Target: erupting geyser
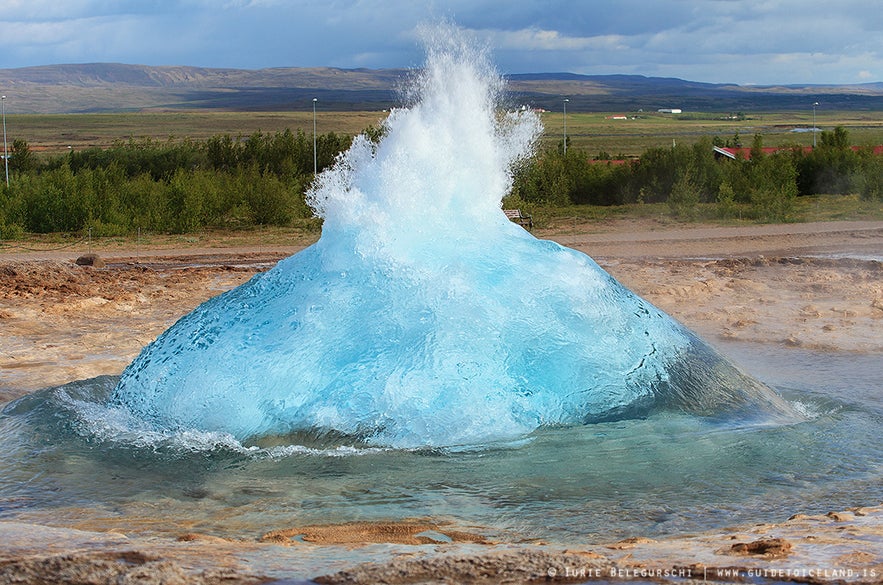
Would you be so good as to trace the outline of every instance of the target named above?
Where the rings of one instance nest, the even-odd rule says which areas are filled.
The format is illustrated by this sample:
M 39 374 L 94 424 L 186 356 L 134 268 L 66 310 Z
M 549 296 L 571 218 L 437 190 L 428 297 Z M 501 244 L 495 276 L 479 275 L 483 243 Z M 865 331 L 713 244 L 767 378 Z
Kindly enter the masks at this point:
M 510 186 L 510 166 L 529 153 L 541 127 L 531 112 L 499 115 L 496 102 L 502 85 L 485 55 L 449 34 L 440 42 L 430 43 L 426 67 L 415 81 L 411 107 L 393 111 L 385 123 L 386 135 L 378 145 L 360 136 L 331 170 L 319 176 L 308 198 L 325 223 L 320 241 L 238 288 L 202 304 L 150 344 L 124 373 L 111 399 L 159 429 L 222 431 L 246 441 L 269 435 L 342 436 L 369 444 L 403 447 L 478 444 L 521 437 L 545 425 L 570 425 L 673 408 L 713 416 L 735 413 L 785 413 L 788 407 L 769 390 L 741 374 L 682 326 L 617 283 L 586 255 L 534 237 L 503 215 L 500 202 Z

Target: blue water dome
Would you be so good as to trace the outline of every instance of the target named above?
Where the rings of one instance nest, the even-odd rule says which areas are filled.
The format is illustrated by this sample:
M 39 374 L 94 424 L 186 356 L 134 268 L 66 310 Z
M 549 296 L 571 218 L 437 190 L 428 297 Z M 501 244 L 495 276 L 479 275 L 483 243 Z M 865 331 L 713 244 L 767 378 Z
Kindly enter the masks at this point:
M 745 376 L 684 327 L 619 284 L 586 255 L 532 235 L 505 217 L 500 203 L 511 187 L 511 168 L 529 156 L 542 129 L 538 116 L 526 108 L 507 114 L 498 109 L 504 85 L 487 56 L 454 34 L 428 40 L 427 61 L 405 97 L 410 106 L 391 111 L 378 144 L 361 135 L 312 186 L 307 200 L 324 222 L 319 241 L 237 288 L 204 303 L 148 345 L 123 374 L 110 400 L 159 429 L 225 432 L 244 442 L 283 437 L 293 442 L 328 440 L 404 448 L 485 444 L 521 438 L 542 427 L 580 424 L 675 409 L 713 417 L 788 413 L 788 406 L 767 388 Z

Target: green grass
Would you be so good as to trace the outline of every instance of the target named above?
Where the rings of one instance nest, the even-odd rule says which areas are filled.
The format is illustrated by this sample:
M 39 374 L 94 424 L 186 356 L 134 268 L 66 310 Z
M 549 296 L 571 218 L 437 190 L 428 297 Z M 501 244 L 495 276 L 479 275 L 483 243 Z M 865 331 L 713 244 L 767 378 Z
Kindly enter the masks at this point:
M 120 140 L 139 140 L 147 138 L 163 141 L 188 139 L 201 140 L 218 135 L 247 136 L 255 132 L 274 133 L 288 129 L 313 134 L 313 112 L 257 112 L 253 113 L 218 111 L 199 111 L 165 112 L 146 111 L 146 112 L 100 114 L 32 114 L 7 116 L 9 141 L 19 138 L 26 140 L 33 151 L 50 155 L 66 152 L 68 148 L 80 149 L 92 147 L 106 147 Z M 346 135 L 356 135 L 372 125 L 378 126 L 386 114 L 379 112 L 316 112 L 316 129 L 319 134 L 333 132 Z
M 817 195 L 819 196 L 798 197 L 795 206 L 795 213 L 796 221 L 806 222 L 817 221 L 865 220 L 883 220 L 883 201 L 873 201 L 863 200 L 856 195 Z
M 698 120 L 686 113 L 685 116 L 627 112 L 621 113 L 636 119 L 613 120 L 610 113 L 568 113 L 566 124 L 570 147 L 582 149 L 592 155 L 604 150 L 611 155 L 639 156 L 647 148 L 667 147 L 673 144 L 692 144 L 704 137 L 718 136 L 724 140 L 732 139 L 737 132 L 744 146 L 750 146 L 754 135 L 762 134 L 765 146 L 799 145 L 812 146 L 813 132 L 792 132 L 796 128 L 812 128 L 812 110 L 797 112 L 783 112 L 756 114 L 747 113 L 744 120 L 723 119 L 729 113 L 705 114 Z M 841 125 L 849 132 L 850 141 L 857 145 L 883 144 L 883 112 L 817 112 L 816 127 L 822 130 L 830 130 Z M 542 146 L 554 147 L 563 139 L 564 127 L 563 113 L 548 112 L 541 115 L 545 130 Z
M 296 226 L 288 227 L 262 226 L 251 228 L 227 229 L 207 229 L 185 234 L 164 234 L 142 231 L 122 236 L 90 237 L 88 233 L 69 233 L 27 234 L 13 240 L 0 238 L 0 254 L 33 251 L 71 250 L 77 253 L 89 251 L 101 252 L 124 251 L 135 252 L 150 249 L 204 249 L 242 247 L 250 248 L 304 246 L 310 245 L 319 238 L 321 225 L 318 219 L 299 221 Z
M 535 225 L 539 230 L 565 231 L 577 228 L 584 229 L 586 224 L 607 222 L 619 219 L 653 219 L 663 225 L 670 224 L 688 225 L 698 223 L 720 225 L 753 225 L 761 222 L 749 217 L 747 205 L 745 218 L 720 218 L 716 203 L 700 203 L 693 218 L 686 219 L 673 216 L 667 203 L 633 204 L 613 206 L 574 205 L 561 207 L 538 206 L 527 209 L 533 216 Z M 865 201 L 854 195 L 819 195 L 797 197 L 789 221 L 797 223 L 823 221 L 866 220 L 883 220 L 883 201 Z
M 272 133 L 289 128 L 312 134 L 312 112 L 152 111 L 94 114 L 27 114 L 7 116 L 9 139 L 24 138 L 35 152 L 57 154 L 71 148 L 105 147 L 118 140 L 150 138 L 159 140 L 191 138 L 202 139 L 221 134 L 246 136 L 257 131 Z M 729 113 L 705 114 L 699 120 L 687 113 L 683 116 L 626 112 L 622 114 L 641 116 L 635 119 L 613 120 L 609 118 L 613 113 L 567 113 L 567 132 L 571 146 L 594 155 L 603 150 L 612 155 L 638 156 L 647 148 L 671 146 L 673 142 L 692 143 L 705 136 L 730 139 L 738 132 L 744 144 L 749 147 L 754 134 L 761 133 L 767 146 L 798 144 L 808 146 L 812 144 L 812 132 L 794 133 L 793 128 L 812 128 L 812 111 L 753 114 L 747 111 L 745 120 L 721 119 Z M 858 145 L 883 144 L 883 112 L 851 111 L 839 112 L 817 111 L 816 126 L 825 131 L 841 125 L 848 130 L 851 142 Z M 319 134 L 331 132 L 353 136 L 371 125 L 377 126 L 387 114 L 381 112 L 319 112 L 315 115 Z M 554 147 L 563 137 L 564 118 L 561 112 L 548 112 L 540 115 L 546 129 L 540 145 Z

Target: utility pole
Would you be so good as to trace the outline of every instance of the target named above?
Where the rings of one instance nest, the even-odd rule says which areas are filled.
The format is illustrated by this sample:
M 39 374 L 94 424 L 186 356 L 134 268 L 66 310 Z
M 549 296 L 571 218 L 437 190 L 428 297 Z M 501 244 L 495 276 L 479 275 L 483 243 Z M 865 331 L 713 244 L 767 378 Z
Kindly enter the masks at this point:
M 313 139 L 314 161 L 314 177 L 317 173 L 317 149 L 316 116 L 316 108 L 317 98 L 313 98 Z
M 3 135 L 4 155 L 5 173 L 6 187 L 9 188 L 8 150 L 7 145 L 6 123 L 5 106 L 6 96 L 2 95 L 0 98 L 0 103 L 2 103 L 2 113 Z

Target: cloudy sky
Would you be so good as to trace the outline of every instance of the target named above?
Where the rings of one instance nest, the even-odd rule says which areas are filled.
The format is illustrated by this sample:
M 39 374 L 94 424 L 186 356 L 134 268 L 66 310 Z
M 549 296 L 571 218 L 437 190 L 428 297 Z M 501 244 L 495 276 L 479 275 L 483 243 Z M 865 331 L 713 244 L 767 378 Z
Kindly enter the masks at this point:
M 113 62 L 135 64 L 247 68 L 331 66 L 345 68 L 390 68 L 419 66 L 424 58 L 414 30 L 422 23 L 448 19 L 491 46 L 494 62 L 502 73 L 569 72 L 584 74 L 636 74 L 744 84 L 883 82 L 883 11 L 878 0 L 131 0 L 0 0 L 0 68 L 67 63 Z

